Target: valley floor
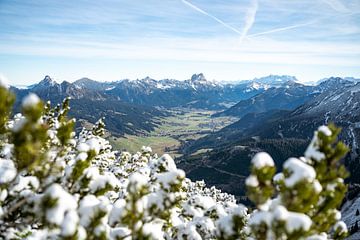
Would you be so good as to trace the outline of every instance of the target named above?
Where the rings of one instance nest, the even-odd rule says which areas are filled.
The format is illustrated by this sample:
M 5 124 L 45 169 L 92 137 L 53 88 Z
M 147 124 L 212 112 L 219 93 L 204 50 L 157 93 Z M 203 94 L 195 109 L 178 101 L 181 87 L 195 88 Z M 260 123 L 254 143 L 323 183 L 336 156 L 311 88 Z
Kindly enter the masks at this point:
M 189 141 L 197 139 L 237 121 L 239 119 L 232 117 L 223 117 L 211 118 L 211 115 L 215 113 L 214 111 L 208 111 L 206 110 L 177 108 L 169 110 L 170 116 L 158 119 L 160 123 L 153 132 L 143 133 L 135 135 L 126 135 L 123 137 L 119 137 L 109 136 L 108 138 L 113 147 L 117 150 L 125 150 L 131 152 L 137 152 L 144 145 L 152 147 L 153 151 L 159 154 L 168 153 L 175 157 L 181 156 L 181 146 Z

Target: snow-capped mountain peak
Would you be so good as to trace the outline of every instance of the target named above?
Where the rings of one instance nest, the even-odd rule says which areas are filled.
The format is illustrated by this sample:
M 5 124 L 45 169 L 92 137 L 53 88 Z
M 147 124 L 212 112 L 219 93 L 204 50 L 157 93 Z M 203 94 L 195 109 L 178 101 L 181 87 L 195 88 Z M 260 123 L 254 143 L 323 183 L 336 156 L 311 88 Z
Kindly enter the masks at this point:
M 199 73 L 201 74 L 193 74 L 191 78 L 191 81 L 194 82 L 205 82 L 207 81 L 203 73 Z
M 39 88 L 47 88 L 52 87 L 56 85 L 57 85 L 59 84 L 48 75 L 46 75 L 43 80 L 42 79 L 39 83 L 31 85 L 26 88 L 30 89 L 35 88 L 41 89 Z
M 54 80 L 48 75 L 46 75 L 42 81 L 40 81 L 39 85 L 48 86 L 53 86 L 57 84 L 58 83 Z
M 283 75 L 271 75 L 267 76 L 259 78 L 256 78 L 252 81 L 258 82 L 263 84 L 276 85 L 285 83 L 290 81 L 295 82 L 297 82 L 298 81 L 296 77 L 295 76 Z

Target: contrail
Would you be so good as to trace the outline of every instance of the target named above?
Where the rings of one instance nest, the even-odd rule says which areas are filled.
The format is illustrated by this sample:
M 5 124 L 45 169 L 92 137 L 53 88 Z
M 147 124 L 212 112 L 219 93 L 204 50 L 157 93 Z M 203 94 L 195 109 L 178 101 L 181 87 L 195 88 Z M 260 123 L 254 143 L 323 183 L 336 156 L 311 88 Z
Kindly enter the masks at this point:
M 258 9 L 258 0 L 253 0 L 252 3 L 248 9 L 246 13 L 245 20 L 245 25 L 242 31 L 240 39 L 240 44 L 243 40 L 243 39 L 247 37 L 247 34 L 249 30 L 250 30 L 253 25 L 255 21 L 256 14 Z
M 262 32 L 249 35 L 247 36 L 250 37 L 255 37 L 257 36 L 269 34 L 277 32 L 285 31 L 287 30 L 296 28 L 310 25 L 315 23 L 315 21 L 310 21 L 312 22 L 305 23 L 294 25 L 289 26 L 285 27 L 279 28 L 274 29 Z
M 337 0 L 321 0 L 326 3 L 332 8 L 336 11 L 338 12 L 345 13 L 350 12 L 350 11 L 341 1 Z
M 241 35 L 243 35 L 243 32 L 242 32 L 237 29 L 226 23 L 220 19 L 205 11 L 196 6 L 189 2 L 185 0 L 182 0 L 183 3 L 195 10 L 211 18 L 224 26 L 229 29 Z

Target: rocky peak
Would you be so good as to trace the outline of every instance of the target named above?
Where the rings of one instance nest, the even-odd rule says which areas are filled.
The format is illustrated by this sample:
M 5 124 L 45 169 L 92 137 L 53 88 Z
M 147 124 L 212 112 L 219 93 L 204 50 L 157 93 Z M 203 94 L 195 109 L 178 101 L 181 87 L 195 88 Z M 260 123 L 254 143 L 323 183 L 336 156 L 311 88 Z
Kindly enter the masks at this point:
M 349 81 L 339 77 L 331 77 L 326 79 L 319 84 L 319 88 L 323 90 L 336 89 L 340 87 L 344 87 L 354 85 L 354 82 Z
M 191 78 L 191 81 L 194 82 L 206 81 L 206 79 L 203 73 L 199 73 L 201 74 L 193 74 Z
M 55 86 L 57 86 L 58 85 L 56 81 L 53 80 L 50 76 L 46 75 L 43 80 L 42 79 L 39 83 L 32 85 L 28 86 L 29 89 L 38 89 L 49 88 Z
M 56 80 L 55 82 L 49 75 L 46 75 L 44 79 L 40 81 L 38 85 L 48 86 L 52 86 L 56 84 Z

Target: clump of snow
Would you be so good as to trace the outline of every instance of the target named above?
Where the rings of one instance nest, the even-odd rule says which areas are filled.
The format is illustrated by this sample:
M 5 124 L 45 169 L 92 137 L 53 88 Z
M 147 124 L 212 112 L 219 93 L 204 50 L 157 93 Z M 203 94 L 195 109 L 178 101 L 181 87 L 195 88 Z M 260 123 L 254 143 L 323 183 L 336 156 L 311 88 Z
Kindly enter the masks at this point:
M 29 189 L 33 188 L 34 189 L 38 189 L 38 188 L 40 184 L 38 178 L 34 176 L 28 176 L 22 177 L 24 176 L 19 176 L 19 177 L 17 180 L 17 181 L 16 185 L 12 188 L 12 192 L 20 192 L 24 190 L 25 189 Z
M 110 235 L 112 239 L 116 239 L 131 240 L 131 233 L 130 229 L 129 229 L 125 227 L 119 227 L 111 229 Z
M 253 157 L 251 162 L 256 169 L 257 167 L 257 169 L 269 166 L 272 167 L 274 166 L 274 162 L 270 155 L 267 153 L 263 152 L 259 152 Z
M 100 211 L 107 212 L 108 210 L 106 202 L 100 201 L 100 198 L 98 198 L 93 195 L 86 195 L 80 202 L 78 211 L 80 216 L 80 224 L 85 227 L 89 226 L 91 223 L 96 214 L 100 212 Z
M 158 174 L 156 177 L 158 181 L 165 189 L 169 189 L 173 184 L 178 184 L 180 180 L 185 178 L 185 174 L 183 170 L 176 170 L 174 171 L 170 171 Z
M 316 161 L 320 161 L 324 159 L 325 157 L 324 153 L 323 153 L 318 150 L 317 141 L 317 136 L 314 136 L 313 140 L 311 142 L 307 148 L 304 155 L 308 158 L 311 159 L 315 159 Z
M 324 126 L 321 126 L 318 128 L 318 132 L 322 132 L 325 136 L 330 136 L 332 135 L 332 131 L 326 126 L 322 125 Z
M 254 175 L 250 175 L 250 176 L 246 178 L 245 184 L 250 187 L 257 187 L 259 184 L 257 177 Z
M 199 195 L 195 195 L 191 200 L 193 206 L 202 208 L 203 209 L 208 209 L 214 206 L 215 204 L 215 202 L 211 197 Z
M 196 240 L 202 240 L 202 238 L 200 234 L 196 231 L 196 226 L 192 224 L 183 224 L 183 225 L 179 227 L 179 230 L 177 234 L 177 238 L 175 239 L 182 240 L 189 240 L 187 239 Z
M 2 202 L 6 199 L 8 195 L 8 191 L 5 189 L 4 189 L 0 191 L 0 202 Z
M 75 233 L 77 229 L 77 226 L 79 222 L 79 217 L 76 211 L 72 210 L 66 213 L 64 220 L 61 226 L 61 234 L 64 236 L 73 236 Z
M 249 223 L 250 227 L 252 225 L 259 225 L 263 223 L 264 223 L 269 226 L 271 225 L 272 217 L 272 216 L 271 212 L 263 211 L 255 211 L 251 216 L 248 223 Z
M 85 152 L 81 152 L 77 155 L 76 160 L 79 161 L 84 161 L 88 158 L 88 154 Z
M 56 184 L 53 184 L 46 190 L 44 194 L 45 196 L 50 198 L 56 200 L 56 204 L 53 206 L 49 208 L 47 208 L 46 214 L 46 218 L 48 222 L 53 223 L 58 225 L 62 225 L 65 215 L 65 213 L 70 212 L 68 211 L 76 210 L 77 206 L 77 202 L 75 198 L 63 189 L 60 185 L 55 183 Z
M 145 153 L 152 153 L 152 151 L 151 147 L 147 146 L 143 146 L 141 149 L 142 152 Z
M 230 236 L 232 235 L 234 231 L 232 217 L 230 214 L 229 216 L 225 216 L 219 219 L 216 223 L 217 230 L 218 232 L 222 232 L 225 236 Z
M 314 188 L 317 193 L 320 193 L 322 190 L 323 189 L 321 184 L 320 183 L 316 178 L 314 182 L 313 185 L 314 183 Z
M 86 143 L 89 147 L 90 150 L 94 150 L 96 153 L 97 154 L 99 153 L 100 149 L 100 145 L 98 140 L 94 138 L 92 138 L 88 140 L 87 139 Z
M 288 187 L 292 187 L 298 183 L 304 180 L 308 182 L 311 182 L 315 180 L 316 174 L 315 170 L 311 166 L 296 158 L 289 158 L 284 164 L 284 168 L 288 170 L 290 172 L 290 176 L 285 178 L 285 185 Z
M 0 74 L 0 87 L 7 88 L 8 88 L 8 80 L 4 75 Z
M 113 173 L 109 172 L 106 172 L 102 175 L 100 175 L 98 168 L 92 167 L 88 169 L 87 170 L 87 177 L 91 178 L 91 180 L 89 186 L 90 189 L 92 193 L 95 193 L 100 190 L 105 188 L 106 186 L 110 186 L 113 188 L 114 188 L 120 185 L 119 180 L 115 177 Z
M 144 224 L 143 227 L 142 231 L 146 237 L 147 236 L 151 238 L 149 239 L 155 239 L 159 240 L 164 239 L 164 232 L 162 231 L 163 223 L 162 221 L 152 221 L 152 222 Z
M 136 172 L 131 175 L 130 174 L 129 181 L 129 191 L 133 192 L 137 192 L 138 191 L 142 188 L 147 185 L 148 181 L 148 177 L 137 172 Z
M 327 234 L 326 233 L 322 233 L 320 234 L 312 235 L 306 238 L 306 240 L 328 240 Z
M 305 157 L 309 159 L 313 159 L 317 161 L 321 161 L 322 160 L 325 158 L 325 154 L 319 151 L 319 144 L 318 133 L 320 132 L 324 134 L 326 136 L 331 136 L 332 133 L 330 129 L 326 126 L 320 126 L 318 129 L 318 131 L 315 131 L 314 136 L 311 142 L 307 148 L 304 155 L 305 155 Z
M 27 122 L 27 119 L 24 117 L 22 116 L 14 120 L 11 127 L 10 127 L 13 132 L 19 132 L 24 126 Z
M 310 228 L 312 224 L 312 222 L 310 218 L 306 215 L 301 213 L 292 212 L 288 212 L 288 216 L 286 222 L 286 229 L 291 233 L 295 231 L 300 230 L 308 231 Z
M 335 209 L 334 210 L 335 214 L 335 218 L 336 220 L 340 220 L 341 218 L 341 212 L 339 210 Z
M 346 224 L 342 221 L 338 221 L 334 226 L 334 230 L 337 231 L 341 234 L 346 233 L 348 231 L 347 228 Z
M 273 181 L 276 183 L 284 179 L 284 174 L 282 173 L 278 173 L 273 177 Z
M 17 173 L 14 163 L 14 162 L 10 160 L 0 159 L 0 184 L 8 183 L 14 179 Z
M 22 107 L 27 108 L 32 107 L 36 105 L 41 101 L 39 97 L 35 94 L 33 93 L 31 93 L 25 97 L 22 102 Z
M 81 152 L 88 152 L 89 150 L 90 149 L 88 144 L 84 143 L 79 143 L 77 147 L 77 150 Z
M 124 213 L 124 207 L 126 206 L 126 202 L 125 199 L 119 199 L 113 204 L 113 208 L 111 210 L 109 217 L 109 221 L 110 225 L 114 225 L 119 222 Z
M 276 207 L 273 213 L 273 218 L 280 221 L 284 221 L 288 218 L 289 214 L 287 210 L 284 206 L 279 205 L 279 206 Z
M 170 155 L 166 154 L 163 155 L 163 156 L 158 159 L 158 164 L 162 166 L 165 169 L 163 170 L 173 171 L 177 170 L 176 164 L 175 163 L 173 159 Z

